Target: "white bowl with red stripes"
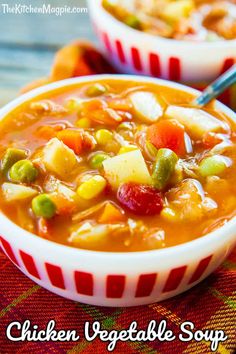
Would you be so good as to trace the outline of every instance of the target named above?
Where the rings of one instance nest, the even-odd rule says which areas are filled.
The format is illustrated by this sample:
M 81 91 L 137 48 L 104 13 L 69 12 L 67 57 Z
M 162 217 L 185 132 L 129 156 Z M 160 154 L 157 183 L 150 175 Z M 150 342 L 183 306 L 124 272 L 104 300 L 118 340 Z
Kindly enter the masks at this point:
M 102 0 L 88 0 L 90 17 L 96 33 L 108 60 L 122 73 L 133 74 L 148 75 L 176 81 L 192 83 L 190 84 L 208 82 L 214 79 L 233 65 L 236 61 L 236 40 L 224 40 L 213 42 L 203 42 L 183 41 L 163 38 L 146 33 L 133 29 L 119 21 L 105 10 L 102 5 Z
M 158 250 L 130 253 L 98 252 L 78 249 L 58 244 L 39 237 L 24 230 L 8 219 L 4 214 L 0 212 L 0 238 L 3 251 L 16 266 L 31 279 L 43 287 L 63 297 L 84 303 L 103 306 L 112 306 L 116 307 L 141 305 L 156 302 L 173 296 L 182 293 L 198 283 L 216 269 L 230 253 L 236 243 L 236 217 L 212 233 L 192 241 L 173 247 Z M 19 97 L 0 110 L 0 119 L 2 119 L 10 112 L 23 103 L 31 99 L 56 89 L 96 80 L 109 79 L 150 83 L 155 83 L 192 93 L 196 95 L 200 92 L 175 83 L 147 77 L 123 75 L 98 75 L 86 77 L 75 78 L 57 82 L 38 88 Z M 232 120 L 236 120 L 236 114 L 221 103 L 216 102 L 218 109 L 228 115 Z M 175 235 L 178 237 L 178 230 Z

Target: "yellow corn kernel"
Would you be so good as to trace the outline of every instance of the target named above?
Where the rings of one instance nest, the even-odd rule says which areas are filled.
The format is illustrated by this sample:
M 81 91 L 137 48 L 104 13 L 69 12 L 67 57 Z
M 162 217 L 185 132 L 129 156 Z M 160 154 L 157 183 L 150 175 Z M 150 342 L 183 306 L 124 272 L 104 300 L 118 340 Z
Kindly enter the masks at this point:
M 105 129 L 101 129 L 99 130 L 95 133 L 95 137 L 98 143 L 98 144 L 105 145 L 110 141 L 112 140 L 113 136 L 112 132 L 108 131 L 110 130 Z
M 77 127 L 87 129 L 91 127 L 91 120 L 85 117 L 86 118 L 82 118 L 77 121 L 76 124 Z
M 78 98 L 74 97 L 73 97 L 69 99 L 68 99 L 66 103 L 66 108 L 67 108 L 70 113 L 71 111 L 71 113 L 75 111 L 79 112 L 82 106 L 82 104 L 81 106 L 82 100 Z
M 114 139 L 110 141 L 105 145 L 103 147 L 104 152 L 109 153 L 117 154 L 120 148 L 120 144 L 115 140 Z
M 130 145 L 132 144 L 125 146 L 123 146 L 121 147 L 118 153 L 118 155 L 130 152 L 136 150 L 138 150 L 138 147 L 135 145 Z
M 168 207 L 165 207 L 161 212 L 161 217 L 170 222 L 177 221 L 178 218 L 177 215 L 174 210 Z
M 80 185 L 77 191 L 78 195 L 82 198 L 86 200 L 89 200 L 95 198 L 104 191 L 105 188 L 107 183 L 105 179 L 101 176 L 99 175 L 95 175 Z
M 87 96 L 92 97 L 100 96 L 101 95 L 106 92 L 106 87 L 104 85 L 97 83 L 94 84 L 88 87 L 87 91 L 86 92 Z

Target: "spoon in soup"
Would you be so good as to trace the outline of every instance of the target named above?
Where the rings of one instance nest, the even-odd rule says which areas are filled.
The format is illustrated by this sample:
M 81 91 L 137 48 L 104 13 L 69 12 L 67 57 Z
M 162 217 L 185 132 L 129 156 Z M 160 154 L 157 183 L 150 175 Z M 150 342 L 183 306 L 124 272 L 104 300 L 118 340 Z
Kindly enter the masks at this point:
M 236 82 L 236 64 L 232 66 L 232 67 L 219 77 L 204 90 L 201 94 L 201 95 L 194 99 L 193 104 L 198 107 L 202 107 L 204 106 L 212 100 L 217 97 Z

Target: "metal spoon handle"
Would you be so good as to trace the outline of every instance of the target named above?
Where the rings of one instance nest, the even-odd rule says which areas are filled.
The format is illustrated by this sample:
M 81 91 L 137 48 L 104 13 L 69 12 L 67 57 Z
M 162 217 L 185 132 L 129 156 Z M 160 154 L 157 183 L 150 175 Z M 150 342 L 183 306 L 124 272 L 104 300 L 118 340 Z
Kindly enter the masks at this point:
M 199 107 L 202 107 L 218 96 L 224 91 L 236 82 L 236 64 L 235 64 L 227 71 L 218 78 L 204 90 L 200 96 L 195 99 L 194 98 L 193 104 Z

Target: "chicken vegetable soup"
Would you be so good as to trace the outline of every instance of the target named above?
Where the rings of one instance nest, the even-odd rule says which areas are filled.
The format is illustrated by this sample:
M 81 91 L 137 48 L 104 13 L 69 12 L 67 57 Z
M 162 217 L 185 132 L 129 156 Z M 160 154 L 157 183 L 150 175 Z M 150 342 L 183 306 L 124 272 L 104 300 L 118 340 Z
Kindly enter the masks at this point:
M 142 251 L 167 247 L 190 241 L 219 228 L 235 215 L 236 197 L 235 175 L 236 171 L 236 144 L 235 124 L 223 113 L 215 110 L 213 103 L 201 110 L 192 106 L 193 95 L 176 89 L 151 83 L 114 79 L 104 80 L 73 85 L 50 92 L 23 104 L 7 115 L 0 123 L 0 149 L 1 167 L 0 190 L 0 208 L 5 215 L 22 228 L 49 240 L 79 248 L 104 251 Z
M 132 28 L 158 36 L 180 40 L 211 41 L 236 39 L 236 0 L 103 0 L 103 7 L 107 10 L 116 18 Z

